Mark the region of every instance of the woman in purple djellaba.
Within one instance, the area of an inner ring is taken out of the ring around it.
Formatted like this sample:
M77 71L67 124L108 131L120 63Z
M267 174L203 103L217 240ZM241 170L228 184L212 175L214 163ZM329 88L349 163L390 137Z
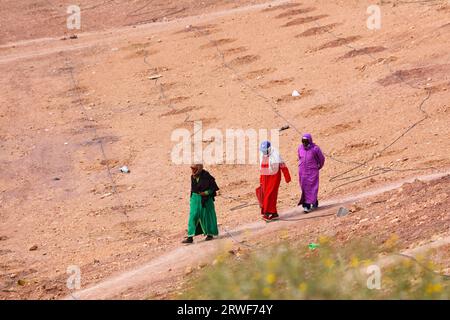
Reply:
M302 143L298 148L299 172L299 182L301 190L301 198L298 205L302 205L306 214L310 212L318 207L319 174L319 170L324 166L325 158L321 150L317 145L313 143L311 134L307 133L302 136Z

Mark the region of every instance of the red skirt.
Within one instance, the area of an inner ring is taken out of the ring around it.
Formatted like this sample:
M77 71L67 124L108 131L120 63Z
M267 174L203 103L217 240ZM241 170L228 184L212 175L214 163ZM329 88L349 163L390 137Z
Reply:
M277 213L277 206L276 208L278 192L281 180L281 174L280 169L276 174L272 175L260 175L260 193L261 191L260 198L261 214L263 215L268 213L272 214Z

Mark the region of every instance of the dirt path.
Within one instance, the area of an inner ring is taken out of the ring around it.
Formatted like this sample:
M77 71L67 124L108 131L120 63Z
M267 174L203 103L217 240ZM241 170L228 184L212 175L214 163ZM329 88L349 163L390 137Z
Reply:
M182 274L186 268L194 264L210 263L214 259L215 254L236 242L240 241L237 237L244 233L256 237L262 233L271 232L281 229L291 223L301 227L302 219L294 221L281 220L276 223L268 224L261 221L247 224L233 230L221 230L223 235L213 242L199 242L194 245L182 246L155 259L136 269L119 274L92 286L74 293L65 299L109 299L121 296L142 298L141 293L168 280L173 279L178 275ZM405 183L410 183L418 179L425 182L441 178L449 174L450 172L443 172L430 175L419 176L403 180L374 189L350 196L340 200L334 199L324 201L322 209L308 215L307 219L317 218L335 214L337 206L345 206L354 201L381 194L398 188ZM429 244L405 251L405 253L413 255L426 249L450 244L450 236ZM303 214L301 206L282 212L280 217L284 219Z

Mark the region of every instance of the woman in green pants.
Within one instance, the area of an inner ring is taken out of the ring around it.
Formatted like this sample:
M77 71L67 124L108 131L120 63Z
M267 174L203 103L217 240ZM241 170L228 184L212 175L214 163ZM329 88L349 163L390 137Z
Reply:
M191 180L190 211L188 225L188 237L181 243L193 243L193 237L200 234L206 235L205 241L213 240L213 236L218 236L217 218L215 210L214 201L216 193L219 189L215 181L215 179L208 171L204 170L202 164L196 164L191 166L192 173Z

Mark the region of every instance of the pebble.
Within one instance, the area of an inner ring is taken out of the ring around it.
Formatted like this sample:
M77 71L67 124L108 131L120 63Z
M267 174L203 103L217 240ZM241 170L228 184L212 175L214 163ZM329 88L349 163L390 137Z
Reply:
M185 270L185 275L188 275L192 273L193 271L192 267L188 266Z

